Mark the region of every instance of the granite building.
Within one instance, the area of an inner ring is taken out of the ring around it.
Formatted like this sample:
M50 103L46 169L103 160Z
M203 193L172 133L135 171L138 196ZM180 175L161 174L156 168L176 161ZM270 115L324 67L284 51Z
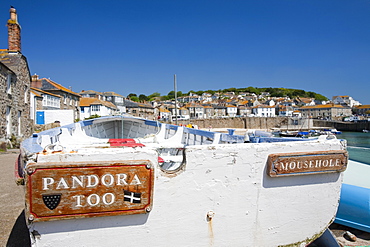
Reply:
M8 31L8 49L0 49L0 133L0 143L2 147L11 140L15 139L19 141L30 136L32 132L32 124L30 118L30 88L31 78L27 60L25 56L21 52L21 28L18 22L17 17L16 9L12 7L10 9L10 18L7 23Z

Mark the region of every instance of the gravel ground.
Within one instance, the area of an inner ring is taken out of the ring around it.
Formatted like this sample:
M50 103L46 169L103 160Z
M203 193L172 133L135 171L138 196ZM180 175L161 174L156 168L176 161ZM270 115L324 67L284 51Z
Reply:
M19 150L9 150L6 152L0 152L0 165L1 169L0 178L0 215L2 216L0 219L0 246L15 247L23 247L30 246L30 242L27 228L25 222L23 208L24 210L24 187L16 185L14 173L14 165L19 153ZM361 231L351 228L336 224L332 224L330 227L338 242L342 246L370 246L370 233ZM356 237L356 241L351 240L344 234L348 231Z
M24 213L23 211L24 207L24 187L16 185L14 173L14 165L19 153L19 150L9 150L6 152L0 152L0 165L1 169L0 176L0 216L1 214L0 223L0 246L17 247L30 246L29 238L27 228L25 224Z

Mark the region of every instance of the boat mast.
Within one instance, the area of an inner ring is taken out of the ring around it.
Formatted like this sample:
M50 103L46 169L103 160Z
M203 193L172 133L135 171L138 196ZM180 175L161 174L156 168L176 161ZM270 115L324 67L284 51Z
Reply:
M176 74L174 74L174 86L175 102L175 120L176 118L175 122L177 126L178 125L177 110L177 91L176 78Z

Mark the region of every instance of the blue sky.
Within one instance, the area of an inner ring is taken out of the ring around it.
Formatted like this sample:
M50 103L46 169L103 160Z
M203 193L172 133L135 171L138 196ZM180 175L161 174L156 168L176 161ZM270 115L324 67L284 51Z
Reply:
M125 96L131 93L150 95L156 91L164 95L173 89L173 74L177 75L177 90L184 92L201 90L250 87L279 87L300 89L319 93L329 98L338 95L349 95L363 104L370 104L370 0L263 0L259 1L237 0L171 0L166 1L140 0L89 1L3 0L0 4L0 20L3 24L0 30L0 48L7 48L7 32L6 23L9 18L9 8L11 4L17 9L18 20L22 27L22 53L27 57L31 73L51 79L78 92L82 90L114 91Z

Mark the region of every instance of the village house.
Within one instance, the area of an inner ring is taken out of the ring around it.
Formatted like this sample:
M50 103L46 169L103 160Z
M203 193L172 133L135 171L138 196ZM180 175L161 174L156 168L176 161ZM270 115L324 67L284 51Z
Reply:
M80 119L80 101L81 95L72 91L72 90L61 85L47 78L41 78L40 80L38 75L33 75L32 77L31 86L34 88L40 89L46 92L48 92L54 95L59 95L60 97L60 110L72 110L73 114L72 118L75 120L76 119ZM38 110L42 110L40 109L35 109Z
M275 117L276 115L275 110L275 106L259 105L252 107L252 114L258 117Z
M105 93L95 91L93 90L82 90L82 91L78 93L82 96L80 97L87 98L95 98L106 101L104 94Z
M10 139L15 138L19 140L29 137L32 133L32 125L30 115L30 87L31 79L28 64L26 57L21 54L21 28L18 22L16 8L10 7L10 18L7 22L8 32L8 49L0 49L0 106L1 110L0 121L0 149L6 149L6 143L10 144Z
M190 118L190 114L188 109L184 107L180 107L179 112L180 116L181 116L186 119L189 119Z
M40 89L31 87L30 94L30 108L31 120L32 118L34 124L45 124L45 119L44 110L60 110L60 108L61 96L57 95L44 91ZM52 122L59 121L58 119L53 119ZM55 114L58 115L58 113Z
M359 105L361 106L357 106L353 107L353 114L365 116L369 116L370 114L370 105Z
M215 112L214 114L214 108L210 105L203 105L204 109L204 118L212 118L210 117L214 116Z
M80 104L81 112L80 114L82 119L90 118L92 116L108 116L118 114L118 109L113 103L106 101L101 100L97 98L90 98L84 97L80 99Z
M204 119L204 108L203 106L198 104L190 103L185 106L189 111L190 118Z
M332 96L332 101L334 104L341 105L346 105L350 107L358 106L362 104L360 102L355 100L350 96L334 96L333 98Z
M226 116L227 112L227 110L226 106L218 105L213 105L214 113L214 117L219 118L217 117L222 117Z
M244 105L239 105L237 108L237 115L242 116L240 117L245 117L250 115L251 113L251 108Z
M124 99L124 105L125 103L127 113L133 116L140 117L153 120L157 119L158 114L153 106L149 104L144 103L140 103Z
M226 108L227 116L232 117L236 117L237 113L237 109L239 109L234 105L230 105L232 104L226 106Z
M99 92L92 90L82 90L82 91L78 93L84 98L96 98L101 100L110 102L115 105L118 109L120 113L125 113L126 111L126 107L124 103L125 101L124 102L125 97L114 92Z
M340 120L344 117L352 115L352 111L350 107L341 105L327 104L326 105L304 106L300 108L299 109L302 115L302 117L309 118L325 119L330 120Z
M294 116L293 115L294 110L292 106L280 105L279 104L276 108L277 113L279 113L276 115L286 117L290 116Z
M167 121L171 118L171 112L167 109L165 107L161 106L160 108L159 106L159 117L157 118Z
M126 108L124 104L124 101L125 97L121 95L114 92L104 92L103 95L105 96L105 100L112 103L113 104L117 107L120 113L124 113L126 112Z
M314 99L310 98L296 97L293 101L295 105L300 106L298 107L305 106L312 106L316 105L316 103Z

